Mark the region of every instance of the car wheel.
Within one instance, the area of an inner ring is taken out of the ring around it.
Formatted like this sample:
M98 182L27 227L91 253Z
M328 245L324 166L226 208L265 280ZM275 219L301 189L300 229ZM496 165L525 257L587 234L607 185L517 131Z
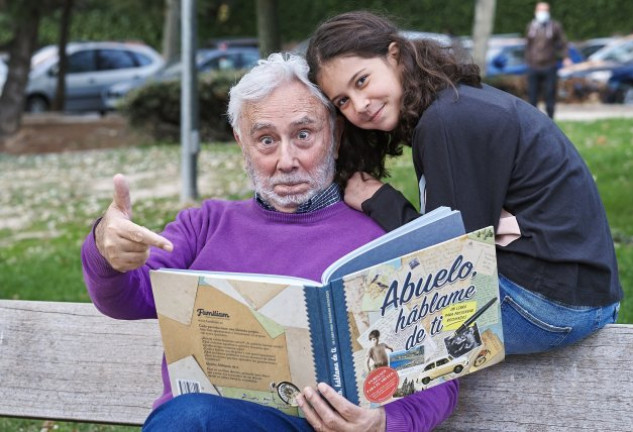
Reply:
M627 85L623 87L622 92L622 103L626 105L633 105L633 85Z
M458 365L454 368L454 372L457 374L458 374L463 370L463 366L459 365Z
M26 107L26 111L30 113L39 113L43 112L48 111L49 107L49 103L44 97L40 96L30 96L27 100Z
M432 380L428 377L426 377L422 379L422 383L425 385L426 385Z

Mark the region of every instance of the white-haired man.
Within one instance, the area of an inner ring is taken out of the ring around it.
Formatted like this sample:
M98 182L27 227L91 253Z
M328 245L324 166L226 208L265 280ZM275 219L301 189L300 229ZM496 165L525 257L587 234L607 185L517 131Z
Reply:
M342 202L340 189L333 181L340 137L334 108L307 78L308 66L301 57L273 54L250 71L231 89L228 114L255 190L255 198L242 201L205 200L199 208L183 210L160 235L132 222L129 189L123 175L114 176L114 200L81 247L84 276L91 298L100 311L115 318L126 319L156 318L156 312L149 280L149 270L160 267L292 275L317 280L328 265L346 253L381 235L384 231L370 219ZM368 410L354 405L323 384L318 385L320 393L306 388L298 398L306 419L285 415L281 411L244 401L205 394L191 394L173 398L166 369L163 363L164 392L144 426L144 431L260 430L264 431L355 430L382 430L406 417L421 417L432 427L448 416L456 405L457 383L445 385L402 408Z

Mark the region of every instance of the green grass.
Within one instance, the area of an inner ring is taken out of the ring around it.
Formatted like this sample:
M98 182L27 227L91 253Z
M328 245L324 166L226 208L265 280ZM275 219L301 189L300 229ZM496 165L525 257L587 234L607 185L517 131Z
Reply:
M0 156L0 220L20 221L18 228L0 225L0 298L89 302L83 282L79 257L81 243L90 230L92 221L104 211L111 199L110 178L116 172L133 172L132 191L134 219L158 232L181 208L178 193L158 195L143 192L144 188L155 183L166 184L176 182L179 160L179 149L175 146L159 145L140 149L112 150L69 155L14 157ZM616 245L621 281L625 291L619 322L633 324L633 186L630 174L633 170L633 147L629 144L633 132L633 123L626 118L591 122L561 122L560 126L577 146L593 173L605 205ZM200 175L215 174L198 183L203 197L243 198L249 195L241 164L240 151L235 145L205 144L199 161ZM391 183L402 191L412 202L418 203L417 183L408 152L401 157L390 161ZM124 432L138 429L66 422L54 422L57 431ZM39 431L44 428L43 421L0 418L0 431ZM102 187L89 188L100 183Z

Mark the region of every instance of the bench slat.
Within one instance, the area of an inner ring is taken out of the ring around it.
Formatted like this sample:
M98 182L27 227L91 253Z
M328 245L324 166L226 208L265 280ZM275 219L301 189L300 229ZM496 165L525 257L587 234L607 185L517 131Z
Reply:
M143 423L150 411L152 403L162 392L160 365L162 357L162 348L157 320L131 321L115 320L104 316L91 304L0 300L0 415L9 416L138 425Z
M569 431L633 431L633 373L631 369L631 359L633 352L633 325L610 325L575 345L562 349L536 355L508 356L505 361L492 367L460 379L461 388L458 407L455 413L437 430L448 432L498 431L511 432L546 431L550 432Z
M0 300L0 416L79 421L97 423L141 425L150 412L152 403L161 393L160 365L163 350L156 320L130 321L115 320L104 316L91 304ZM537 355L511 356L501 363L460 379L461 389L457 411L437 430L446 432L501 431L506 432L633 431L633 374L629 365L633 351L633 325L611 325L571 347Z

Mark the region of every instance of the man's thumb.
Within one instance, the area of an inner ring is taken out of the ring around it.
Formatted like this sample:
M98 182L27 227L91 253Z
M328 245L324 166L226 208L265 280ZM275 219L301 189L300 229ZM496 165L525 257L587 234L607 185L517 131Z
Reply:
M121 174L116 174L113 179L114 183L114 203L117 208L124 213L131 219L132 217L132 211L130 195L129 185L125 177Z

